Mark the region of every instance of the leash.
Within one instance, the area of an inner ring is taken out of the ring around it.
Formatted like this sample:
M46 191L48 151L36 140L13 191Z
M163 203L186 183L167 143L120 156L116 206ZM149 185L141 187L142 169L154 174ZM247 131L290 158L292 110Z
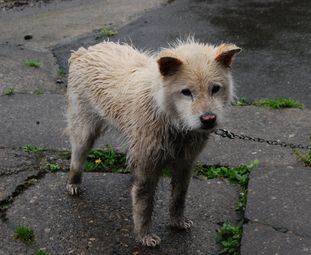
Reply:
M219 136L226 138L233 139L237 139L235 138L242 140L251 141L261 143L266 143L270 145L272 145L284 147L288 147L292 149L298 149L307 150L311 150L311 146L310 145L306 145L290 143L283 142L275 140L270 140L262 138L253 137L245 135L240 134L236 134L233 132L229 131L225 129L218 129L214 131L213 132L213 133Z

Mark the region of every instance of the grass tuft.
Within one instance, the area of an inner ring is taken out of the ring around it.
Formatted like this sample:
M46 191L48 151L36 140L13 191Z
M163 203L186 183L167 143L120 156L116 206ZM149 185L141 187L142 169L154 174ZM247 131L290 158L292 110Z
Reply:
M227 222L223 224L219 230L217 238L217 241L221 244L222 248L222 249L219 254L238 255L240 254L240 246L242 235L242 227L238 225L239 226L235 226Z
M15 94L15 92L14 88L5 88L3 92L4 95L11 96Z
M16 238L21 240L25 242L31 243L34 239L34 233L32 229L27 227L21 226L20 226L15 229L15 236Z
M105 36L109 36L107 37L113 36L117 34L117 32L109 28L105 27L104 27L100 29L96 36L97 39L101 38Z
M301 152L297 150L294 150L294 152L295 154L298 159L299 160L303 162L304 162L305 166L310 167L311 167L311 150L310 150L306 153Z
M39 59L35 59L36 58L32 59L29 59L25 60L24 64L30 67L39 68L41 67L41 63Z
M304 108L304 104L296 100L293 99L289 99L278 98L274 99L264 99L256 100L253 104L253 105L262 107L266 107L274 109L291 108L295 108L302 109Z

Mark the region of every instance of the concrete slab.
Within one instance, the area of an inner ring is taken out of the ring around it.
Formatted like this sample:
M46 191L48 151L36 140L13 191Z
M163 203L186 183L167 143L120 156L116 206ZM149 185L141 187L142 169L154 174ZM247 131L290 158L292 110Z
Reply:
M19 94L11 96L0 96L0 116L1 122L0 135L1 139L0 140L1 146L14 147L21 147L27 144L32 144L39 147L58 148L69 147L68 141L62 136L65 125L64 119L65 107L65 98L61 95L36 95Z
M46 50L35 50L27 49L21 46L5 45L0 45L0 95L4 94L5 89L13 88L15 93L34 93L36 90L42 93L64 93L65 89L64 84L56 84L59 69L55 59L52 54L52 53ZM25 61L29 59L38 59L41 63L41 67L37 68L26 66Z
M64 173L46 175L37 185L31 187L17 198L7 212L8 222L12 228L17 225L25 225L33 228L35 235L35 247L43 248L50 254L146 254L150 255L155 254L216 254L219 248L216 243L215 238L219 223L227 220L236 222L239 218L234 208L239 196L239 186L231 186L220 180L203 181L196 179L192 180L188 196L187 215L194 220L194 228L188 233L173 230L167 226L168 216L169 180L165 178L160 183L158 188L157 199L154 217L155 230L163 239L161 246L155 249L146 249L137 244L132 235L132 225L130 196L131 176L125 175L90 173L85 174L84 191L79 197L72 197L66 194L64 188L66 177Z
M26 8L22 11L2 11L0 19L1 42L7 42L15 44L23 44L29 47L36 48L45 48L56 44L62 41L70 40L72 38L89 32L101 28L106 25L117 27L127 22L142 13L147 9L156 7L166 2L165 0L134 0L130 1L122 0L108 0L110 1L92 0L60 1L58 0L42 6L35 6L31 8ZM33 39L27 41L23 40L25 35L32 35Z
M289 166L275 167L266 165L258 167L251 172L248 190L247 206L246 208L245 217L251 221L271 226L285 233L293 233L299 236L303 236L311 239L311 226L307 223L311 222L311 217L310 213L311 207L311 191L310 187L311 177L311 173L310 168L293 168Z
M260 255L305 255L311 253L311 239L301 236L297 236L293 234L283 233L279 232L268 226L263 225L254 223L244 224L243 231L243 235L241 247L241 255Z

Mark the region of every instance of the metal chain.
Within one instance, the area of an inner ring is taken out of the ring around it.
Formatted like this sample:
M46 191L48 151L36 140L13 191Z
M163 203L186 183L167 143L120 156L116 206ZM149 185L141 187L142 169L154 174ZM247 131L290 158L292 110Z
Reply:
M307 150L311 150L311 146L310 145L306 145L290 143L282 142L275 140L269 140L261 138L250 137L250 136L240 134L236 134L230 131L223 129L218 129L213 132L213 133L219 136L231 139L233 139L237 138L243 140L252 141L260 143L266 143L270 145L274 145L284 147L288 147L292 149L298 149Z

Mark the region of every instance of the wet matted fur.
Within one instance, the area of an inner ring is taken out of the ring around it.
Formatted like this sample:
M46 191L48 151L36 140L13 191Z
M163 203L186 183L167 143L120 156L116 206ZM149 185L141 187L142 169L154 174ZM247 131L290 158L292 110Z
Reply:
M169 166L172 171L172 193L169 211L172 226L184 229L191 228L192 221L184 216L185 199L195 160L204 147L210 133L221 119L224 109L231 101L233 97L233 86L230 70L233 57L241 49L232 44L222 44L218 46L214 46L197 42L192 39L180 41L156 54L141 52L129 45L110 42L104 42L88 48L81 48L71 55L69 69L67 127L72 148L71 164L67 187L70 194L77 194L81 182L84 162L97 137L110 125L114 127L121 133L128 148L127 158L128 167L132 169L134 176L134 182L132 190L134 229L139 241L148 246L155 246L160 243L160 238L151 232L151 219L153 208L155 190L163 168Z

